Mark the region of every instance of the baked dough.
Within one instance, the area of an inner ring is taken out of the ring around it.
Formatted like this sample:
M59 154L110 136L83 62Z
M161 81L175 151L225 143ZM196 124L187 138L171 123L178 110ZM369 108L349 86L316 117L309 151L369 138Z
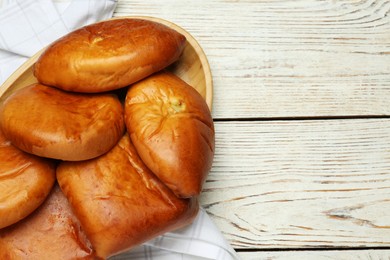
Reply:
M122 18L92 24L72 32L56 41L48 47L35 64L34 73L39 82L60 88L64 90L91 93L106 91L124 87L166 67L178 59L186 43L185 36L166 26L149 20Z
M40 208L26 218L14 225L0 230L0 259L13 260L72 260L77 259L90 260L97 259L91 245L80 226L79 222L72 212L68 202L57 185L55 185L48 198Z
M210 111L206 103L202 97L195 89L173 74L168 72L160 72L138 82L130 87L127 94L125 104L125 122L132 141L144 163L179 197L190 197L199 195L212 164L214 153L215 140L214 126Z
M6 227L19 221L26 217L41 205L50 192L55 180L55 167L54 162L25 153L13 146L4 136L0 130L0 229Z
M108 151L117 143L124 133L124 120L122 104L116 96L109 94L83 94L67 92L40 84L33 84L17 91L5 100L0 110L0 124L5 136L17 147L26 152L40 156L49 158L73 161L90 159L101 155Z
M109 152L95 159L81 162L61 162L57 169L57 179L60 186L71 205L82 226L96 251L98 257L105 258L132 248L150 239L167 232L189 224L197 214L199 205L196 198L190 199L179 199L149 171L140 159L127 134L125 134L118 144Z

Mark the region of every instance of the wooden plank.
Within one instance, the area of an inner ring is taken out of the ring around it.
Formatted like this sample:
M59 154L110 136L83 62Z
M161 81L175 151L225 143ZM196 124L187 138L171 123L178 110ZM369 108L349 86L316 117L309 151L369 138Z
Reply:
M238 253L242 260L315 260L349 260L353 259L366 260L381 260L390 259L390 250L336 250L334 251L284 251L250 252L245 252Z
M300 0L294 1L264 1L244 0L240 1L220 0L178 1L174 0L160 1L120 0L114 16L133 15L157 16L174 22L188 30L200 43L209 59L215 84L213 117L218 118L261 117L308 117L370 115L390 115L390 15L390 2L386 0L357 1L353 0L331 1Z
M216 122L216 154L212 170L207 180L201 198L202 204L231 244L238 249L308 248L317 247L379 247L390 246L390 119L352 120L306 120L251 122Z

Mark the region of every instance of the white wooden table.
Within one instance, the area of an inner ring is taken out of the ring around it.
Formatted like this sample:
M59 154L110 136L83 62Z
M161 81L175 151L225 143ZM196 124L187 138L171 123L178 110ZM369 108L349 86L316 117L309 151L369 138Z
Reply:
M390 259L390 0L301 1L277 0L166 0L120 0L113 16L142 15L159 17L175 23L190 32L203 47L212 68L214 87L213 115L216 128L216 157L200 201L228 240L243 259Z

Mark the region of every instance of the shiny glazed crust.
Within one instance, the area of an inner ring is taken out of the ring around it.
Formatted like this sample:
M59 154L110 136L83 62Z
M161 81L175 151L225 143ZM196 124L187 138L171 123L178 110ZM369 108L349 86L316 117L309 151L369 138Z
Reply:
M140 159L127 134L125 134L118 144L109 152L102 156L95 159L82 162L61 162L57 169L57 180L92 244L98 256L104 258L129 249L163 233L190 224L198 211L198 203L196 198L190 199L179 199L149 171Z
M55 180L55 166L53 162L46 159L34 156L21 151L12 145L4 136L0 130L0 229L15 223L27 216L41 205L50 192Z
M128 90L125 103L125 122L132 141L144 163L179 197L190 197L199 195L203 184L211 167L214 154L215 138L213 121L208 106L200 94L193 88L176 76L168 72L160 72L134 84Z
M39 82L65 90L90 93L106 91L124 87L166 67L178 59L185 45L185 37L167 26L147 20L122 18L106 21L87 26L68 34L48 47L35 64L34 73Z
M67 92L39 84L33 84L16 92L5 101L0 109L0 125L5 135L15 146L24 151L39 156L70 161L79 160L84 160L96 157L110 150L118 141L124 133L123 107L116 96L108 94L80 94Z
M29 153L62 160L57 169L57 179L62 191L56 186L44 204L33 213L13 225L0 230L0 259L104 259L130 249L161 234L191 224L199 209L198 197L211 166L214 153L214 127L210 112L204 100L194 89L172 74L158 72L178 59L186 43L183 35L161 24L141 19L116 19L88 26L71 33L49 46L35 64L34 73L40 83L29 86L13 94L0 108L0 129L15 146ZM115 95L100 93L115 89L124 88L115 92L127 91L125 87L138 81L128 92L125 111ZM125 131L124 113L131 137ZM3 174L0 169L0 188Z
M88 240L83 232L77 219L73 214L66 199L56 184L48 198L40 208L26 218L14 225L0 230L0 259L15 260L42 260L46 259L50 260L59 259L67 260L82 259L97 259Z

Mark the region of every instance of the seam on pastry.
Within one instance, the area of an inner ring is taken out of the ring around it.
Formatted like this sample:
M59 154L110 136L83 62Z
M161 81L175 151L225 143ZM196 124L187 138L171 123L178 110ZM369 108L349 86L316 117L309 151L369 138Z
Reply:
M156 182L157 181L161 182L160 183L160 184L165 185L161 180L153 180L155 179L148 180L145 173L144 174L144 169L137 164L130 154L131 152L130 153L126 147L124 147L120 142L119 147L120 149L124 150L124 151L127 155L128 160L132 166L136 171L139 175L146 188L155 192L158 192L165 202L169 203L168 204L176 209L177 207L161 188L159 186ZM155 176L152 172L151 175L152 173L154 177ZM140 157L139 160L141 160Z
M11 170L5 171L7 172L2 172L0 175L0 180L9 178L13 178L23 173L26 169L32 165L32 163L31 162L27 162L20 166Z
M210 141L210 137L209 139L208 136L201 132L200 133L200 134L202 138L209 148L212 153L214 153L213 145Z

